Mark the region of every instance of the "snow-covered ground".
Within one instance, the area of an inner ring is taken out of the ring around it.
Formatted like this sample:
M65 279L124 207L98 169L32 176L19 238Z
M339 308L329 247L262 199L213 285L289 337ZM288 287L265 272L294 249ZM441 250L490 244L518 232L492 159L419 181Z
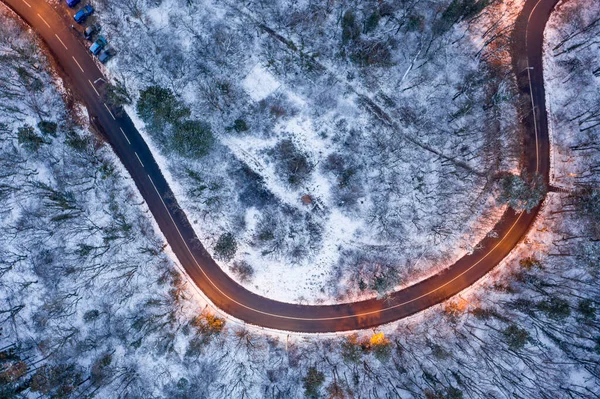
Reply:
M185 159L173 153L151 134L145 135L157 154L179 201L204 245L212 252L219 236L232 232L238 245L235 258L219 262L238 281L261 295L289 302L329 303L376 295L377 280L385 277L388 290L428 276L472 250L502 213L494 201L491 180L496 172L516 169L519 155L513 101L513 80L504 37L517 12L520 1L499 2L470 22L443 29L429 4L422 3L406 6L368 2L359 6L343 2L337 5L289 2L257 5L207 1L183 4L178 0L157 2L100 2L97 15L119 55L107 65L111 74L124 82L133 96L152 84L167 87L183 99L194 117L209 122L218 140L211 153L200 159ZM246 282L230 269L240 263L250 264L255 274ZM381 123L382 114L372 107L373 103L396 124ZM300 176L293 175L299 164L290 163L290 156L307 170ZM233 128L240 119L248 130Z
M374 330L351 334L304 336L271 332L226 321L221 332L205 312L201 298L177 273L146 207L111 151L88 132L80 107L67 110L59 80L48 73L48 64L32 40L32 34L20 30L0 6L0 168L0 363L0 398L60 397L206 399L235 398L299 398L314 397L348 398L494 398L555 399L594 398L600 390L600 347L598 266L600 255L597 168L589 167L584 179L574 179L573 195L551 193L527 240L487 277L459 296L407 319ZM555 133L555 140L568 140L573 165L598 165L598 135L586 136L578 125ZM549 46L600 18L600 9L583 0L571 0L572 7L558 9L556 17L573 22L573 31L548 30ZM587 100L600 89L599 81L588 78L578 90L587 107L596 104ZM548 88L565 89L560 83L571 76L570 69L556 68ZM578 42L591 43L599 33L597 26L576 35ZM47 124L42 133L40 119L57 122L56 137ZM555 55L545 51L548 64L575 53ZM567 120L582 112L566 104ZM548 91L550 102L566 97L559 92ZM598 66L588 62L583 72L593 72ZM581 58L598 55L591 47Z
M280 83L266 70L261 65L257 64L246 76L242 82L242 87L254 101L260 101L266 98L280 87Z
M546 32L544 68L550 128L552 132L553 144L552 175L553 183L564 188L572 188L579 185L598 184L593 171L597 164L596 156L598 149L593 146L600 132L600 92L597 88L600 83L600 43L591 36L589 32L600 32L598 17L600 4L592 2L583 13L578 1L568 1L559 3L559 11L550 18ZM588 90L581 90L582 86Z

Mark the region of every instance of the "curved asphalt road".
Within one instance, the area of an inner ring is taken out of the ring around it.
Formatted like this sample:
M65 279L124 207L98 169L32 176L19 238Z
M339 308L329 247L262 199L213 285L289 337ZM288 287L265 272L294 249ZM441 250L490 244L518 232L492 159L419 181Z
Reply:
M528 214L516 214L509 209L494 228L499 238L485 238L479 244L480 250L461 259L437 275L390 295L384 300L373 299L359 302L325 306L311 306L283 303L265 298L248 291L229 278L208 254L196 237L185 215L178 206L170 189L147 146L127 115L105 105L101 93L101 86L95 85L95 81L103 76L89 52L70 27L64 14L60 16L45 0L2 0L29 24L35 30L48 46L69 86L85 104L96 125L100 128L131 175L175 254L191 278L213 303L225 312L249 323L275 329L304 332L328 332L368 328L403 318L441 302L473 284L498 264L525 235L539 211L539 207ZM524 109L523 114L530 113L524 120L527 132L524 144L527 171L541 173L548 184L549 162L549 144L542 72L542 52L543 32L547 19L558 0L527 0L515 32L515 69L520 71L521 90L527 94L531 90L535 113ZM531 87L528 83L527 73L530 77Z

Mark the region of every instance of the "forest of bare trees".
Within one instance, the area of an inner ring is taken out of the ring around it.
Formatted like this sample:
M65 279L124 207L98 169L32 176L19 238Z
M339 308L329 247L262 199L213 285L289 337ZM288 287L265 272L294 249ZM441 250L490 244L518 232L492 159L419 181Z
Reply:
M547 34L546 85L553 138L553 180L545 207L524 243L487 277L459 296L412 317L374 330L336 335L303 335L270 332L232 320L208 306L179 271L139 194L109 147L90 131L81 108L65 92L34 37L4 8L0 8L0 305L0 398L407 398L448 399L475 398L580 399L600 398L600 383L600 229L598 87L600 4L571 0L551 17ZM336 127L340 146L317 161L298 141L273 140L273 170L296 173L300 181L316 171L330 176L335 201L347 201L348 212L359 212L365 184L356 184L377 163L359 156L360 151L376 151L386 162L405 161L418 146L421 157L459 145L427 129L436 126L427 113L391 97L386 105L378 105L386 96L384 88L360 107L385 119L356 127L346 122ZM269 2L249 2L242 18L234 8L226 15L245 24L263 9L266 19L251 26L276 39L263 50L273 52L274 62L284 62L280 52L289 52L289 62L295 65L299 58L323 83L334 57L345 57L356 93L386 65L363 71L363 62L384 62L386 54L373 43L380 29L413 32L428 28L438 39L453 29L445 22L474 16L456 14L451 2L401 2L392 6L407 13L356 7L353 17L340 11L339 41L346 53L317 56L310 52L321 45L308 34L301 41L289 27L308 23L304 14L279 10ZM316 196L298 206L270 206L278 192L265 185L265 177L241 160L229 160L225 167L235 188L243 189L243 199L262 211L250 237L235 235L243 221L210 238L213 250L224 262L228 259L237 279L253 282L261 276L235 254L254 244L276 257L303 256L321 244L320 212L327 211ZM220 95L205 105L186 105L178 75L190 66L173 61L170 92L159 92L188 110L180 119L164 120L174 128L180 121L195 120L210 124L215 139L204 159L216 160L228 152L225 135L247 134L268 136L273 119L257 120L232 112L219 127L213 118L202 119L197 107L230 107ZM485 182L494 162L509 170L514 153L506 158L479 148L471 155L488 158L481 167L468 156L443 161L438 153L439 170L425 170L418 163L411 178L416 208L428 209L432 187L430 174ZM356 247L345 254L354 266L368 270L353 276L356 286L384 294L400 278L395 254L383 249L359 251ZM228 213L221 180L179 155L187 193L199 202L197 212ZM397 177L379 167L380 203L378 234L391 240L397 234L393 211L384 199ZM486 96L500 108L511 105L499 98L509 92L501 78L495 91L476 82L460 87L461 109L467 109L469 101ZM226 54L235 60L241 42L229 39L229 26L215 26L214 34L223 50L208 46L203 57L211 62ZM516 190L516 197L491 196L491 201L516 200L511 206L527 206L531 186L523 186L517 178L532 179L516 174L495 176L506 179L496 189ZM255 106L266 113L291 112L293 101L277 98ZM401 84L426 84L411 72L423 60L413 54L406 61L414 64ZM149 4L125 1L133 19L143 15ZM477 20L493 9L477 9L482 4L465 2ZM431 4L444 4L435 17L416 13ZM452 129L478 139L465 119ZM363 150L366 125L379 135ZM441 224L434 230L439 239L457 226ZM490 107L503 130L511 120ZM181 20L181 29L196 30L192 16ZM160 44L160 31L150 36ZM174 47L172 57L185 56ZM495 145L482 138L482 147ZM209 39L198 32L197 41ZM233 83L229 93L239 93Z

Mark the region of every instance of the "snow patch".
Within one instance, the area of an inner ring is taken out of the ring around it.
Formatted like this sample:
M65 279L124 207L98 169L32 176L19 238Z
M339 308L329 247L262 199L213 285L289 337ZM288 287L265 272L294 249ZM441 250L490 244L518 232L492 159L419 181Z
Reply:
M250 97L255 101L259 101L267 97L278 89L281 85L272 74L263 68L260 64L256 64L252 70L247 75L242 82L242 86Z

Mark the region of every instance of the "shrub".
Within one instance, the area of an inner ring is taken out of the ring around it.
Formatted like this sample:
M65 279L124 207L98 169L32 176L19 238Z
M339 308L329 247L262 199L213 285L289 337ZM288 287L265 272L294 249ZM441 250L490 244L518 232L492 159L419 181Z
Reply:
M38 128L43 134L48 135L55 137L56 137L57 127L58 127L57 123L49 121L40 121L37 126Z
M34 92L39 92L43 91L44 87L43 82L39 78L35 76L24 67L16 67L16 71L21 81L28 90Z
M17 135L18 143L22 146L27 150L31 152L37 152L41 146L41 145L47 143L44 139L36 133L33 127L28 125L24 125L18 129Z
M187 379L182 377L182 378L179 379L176 385L177 389L181 391L184 391L188 389L189 385L190 385L188 380Z
M225 326L225 320L215 315L205 311L204 310L201 314L193 318L190 324L197 329L198 332L203 335L209 337L220 334Z
M269 109L271 114L276 118L280 118L286 115L288 113L287 112L284 106L280 104L274 104Z
M356 22L356 18L354 12L351 10L347 10L344 14L341 22L342 28L342 43L345 44L351 41L357 40L360 36L360 28Z
M440 345L430 342L429 344L433 357L439 360L443 360L447 359L451 357L451 353L445 349Z
M30 389L33 392L38 392L46 397L69 397L72 392L82 383L81 373L73 365L67 364L60 364L52 366L46 364L35 370L31 378Z
M517 350L523 348L530 338L529 334L526 330L519 327L514 324L512 324L502 331L509 348L513 350Z
M350 56L351 61L361 67L378 66L389 66L392 64L391 59L391 53L387 44L379 41L370 40L368 41L360 41L355 47Z
M385 362L390 358L391 354L391 342L385 336L383 332L372 335L370 339L369 343L374 356L381 362Z
M287 182L292 186L297 186L304 182L309 176L312 170L312 166L309 162L306 154L300 151L290 139L285 139L280 141L270 153L276 160L276 170L278 173L287 177Z
M367 18L364 23L364 33L368 33L375 30L376 29L381 18L381 16L378 10L376 8Z
M502 318L495 310L486 308L476 307L476 308L470 311L470 313L478 319L481 320L488 320L493 317L498 318Z
M592 300L586 298L586 299L579 300L577 309L578 313L582 315L586 320L592 321L595 319L597 308L596 310L596 306Z
M305 390L305 396L312 398L317 398L319 389L323 384L325 380L325 376L322 372L311 366L308 370L306 375L303 379L303 386Z
M540 261L533 257L527 257L520 260L519 263L522 268L528 271L532 270L535 267L539 269L542 269L542 265Z
M94 361L91 368L91 381L95 384L99 385L104 381L111 375L111 371L109 367L112 362L112 354L105 354Z
M586 219L590 219L591 223L587 223L586 226L589 230L589 234L596 238L600 236L600 190L592 187L586 187L579 191L575 194L576 210L578 215Z
M230 233L223 233L218 239L214 248L217 258L227 261L231 260L235 255L237 251L237 243L235 237Z
M210 125L198 120L189 119L175 125L171 141L171 145L174 151L185 157L194 158L202 157L207 154L214 140Z
M275 238L274 231L274 226L264 225L258 230L256 237L258 240L263 241L269 241L274 239Z
M388 267L384 270L380 270L374 273L369 288L377 292L380 297L387 295L398 283L399 279L398 273L396 269L392 267Z
M85 313L83 317L84 321L88 323L93 321L99 318L100 314L100 313L98 310L94 309L86 312Z
M65 143L71 147L75 150L79 152L84 152L88 150L92 145L92 141L89 137L85 136L79 136L75 131L69 130L66 134L66 138Z
M540 310L547 314L548 317L555 320L562 320L566 318L571 315L570 307L568 301L560 298L553 297L548 300L541 301L537 306L539 310Z
M499 181L499 193L496 200L500 204L507 204L516 211L524 211L529 212L537 206L543 199L546 193L546 187L543 178L539 173L531 177L523 170L520 175L508 174L501 177Z
M422 31L423 29L424 23L424 19L422 16L418 15L410 15L407 22L406 27L407 31L411 32L414 31Z
M237 191L240 204L246 207L254 207L258 209L262 208L267 204L276 200L273 195L266 186L263 177L254 171L246 164L241 164L241 167L235 171Z
M585 216L595 216L594 220L599 220L600 216L600 190L587 187L581 190L577 194L576 201L577 207L577 211L581 214Z
M355 363L359 363L362 357L362 353L363 351L358 339L358 334L353 334L348 336L341 345L343 359L347 362Z
M463 399L464 396L461 390L453 386L451 386L446 389L446 394L445 398L448 399Z
M129 105L132 101L130 96L125 87L121 82L117 80L117 84L115 85L108 83L106 86L106 90L105 94L107 103L114 107L120 107L124 105Z
M178 100L170 89L166 89L159 86L150 86L141 92L136 108L137 112L141 119L148 124L150 128L157 131L165 128L167 124L176 124L182 119L190 116L190 110L183 103Z
M455 23L461 20L470 18L476 15L484 9L489 4L489 0L453 0L452 2L441 15L441 19L437 21L433 28L434 32L440 34L446 32Z
M0 370L0 384L8 384L16 382L26 375L28 368L27 364L23 361L3 361Z
M338 153L333 153L328 156L323 164L323 170L331 173L336 176L339 188L343 188L349 185L350 180L356 173L356 169L348 164L348 157L342 155Z
M243 119L237 119L234 121L233 128L234 130L239 133L239 132L243 132L248 130L249 129L246 123Z
M238 277L240 281L244 282L248 282L252 279L254 274L254 270L248 262L244 261L240 261L238 262L234 262L233 266L231 267L231 271Z

